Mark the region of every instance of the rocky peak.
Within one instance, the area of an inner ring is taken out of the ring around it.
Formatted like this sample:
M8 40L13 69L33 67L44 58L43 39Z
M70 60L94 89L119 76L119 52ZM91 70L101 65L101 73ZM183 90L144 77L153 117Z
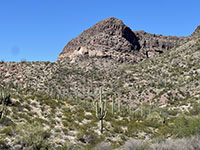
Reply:
M92 27L86 30L77 37L68 42L68 43L64 48L60 55L58 56L58 60L62 58L69 57L73 62L76 58L84 56L95 57L108 57L114 59L118 61L127 61L132 62L139 61L146 58L155 56L182 43L185 39L184 37L168 36L158 35L154 34L150 34L143 31L136 31L134 32L128 27L120 20L113 17L101 21L96 24Z
M108 34L106 35L113 36L120 36L124 38L133 45L135 45L135 48L138 49L139 49L138 43L137 43L135 34L134 34L130 28L125 25L122 21L116 18L112 17L101 21L98 23L93 27L88 30L87 30L80 35L89 34L91 36L101 33Z
M200 25L198 26L197 27L193 33L192 35L200 35Z
M119 59L126 55L125 53L129 53L140 49L140 45L136 36L135 33L120 20L112 17L101 21L96 24L92 27L86 30L81 34L77 37L68 42L68 43L64 48L62 52L58 57L58 59L62 58L66 56L70 57L72 59L78 56L83 55L95 56L108 57Z

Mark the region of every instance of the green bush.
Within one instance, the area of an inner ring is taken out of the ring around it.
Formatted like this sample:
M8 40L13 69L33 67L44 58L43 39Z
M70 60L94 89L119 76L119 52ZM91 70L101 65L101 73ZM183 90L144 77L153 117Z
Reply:
M164 129L166 134L170 134L169 133L174 137L176 137L180 138L189 136L197 134L200 132L200 119L195 117L195 118L185 116L181 116L176 118L170 123L170 125Z
M177 137L182 137L194 135L198 133L199 133L200 129L200 119L198 118L188 118L183 117L176 119L174 122L174 130L177 135Z
M153 143L151 146L151 150L199 150L200 148L200 136L194 136L189 138L173 139L168 139L164 141L158 143L157 141L157 143Z
M60 146L55 149L57 150L71 150L78 149L78 147L71 143L68 143L63 146Z
M200 104L199 103L195 103L194 105L193 103L193 106L190 110L190 115L196 115L200 114Z
M0 149L3 150L7 150L11 148L8 146L6 141L2 139L0 139Z
M15 124L10 118L6 117L2 118L0 121L0 125L9 126L14 126Z
M12 128L10 127L5 127L4 129L0 131L0 134L3 134L11 136L13 135Z
M17 143L28 149L34 149L32 150L39 149L48 149L50 147L49 140L50 135L50 131L43 129L42 125L38 123L34 123L30 124L26 123L28 124L19 124L16 128L15 133L16 131L17 138L15 139L17 139L16 143Z

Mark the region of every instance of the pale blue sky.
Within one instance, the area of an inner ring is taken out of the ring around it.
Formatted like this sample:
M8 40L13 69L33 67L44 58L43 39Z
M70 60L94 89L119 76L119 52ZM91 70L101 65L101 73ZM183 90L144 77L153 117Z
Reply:
M110 17L115 17L120 19L133 30L144 30L147 32L166 35L187 36L191 34L200 23L200 0L72 0L0 0L0 60L9 61L18 61L25 59L28 61L56 61L58 55L69 40L77 36L86 29L92 26L101 20Z

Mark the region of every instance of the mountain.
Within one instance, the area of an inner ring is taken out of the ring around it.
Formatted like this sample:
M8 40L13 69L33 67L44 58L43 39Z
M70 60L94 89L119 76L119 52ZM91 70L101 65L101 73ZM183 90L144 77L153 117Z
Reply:
M147 33L143 31L138 31L134 32L128 27L120 20L113 17L101 21L96 24L92 27L86 30L77 37L68 42L61 53L58 57L58 59L65 57L70 57L70 59L74 61L76 57L83 56L95 57L93 56L111 58L121 62L125 61L132 62L137 62L146 58L154 56L161 53L166 50L168 50L184 42L187 39L183 37L170 36L166 36L151 34Z
M193 33L194 36L195 34L198 35L200 34L200 24L195 30Z
M194 37L199 38L200 36L200 25L199 25L192 34L191 37L194 38Z
M158 35L147 33L143 31L133 31L116 18L108 18L98 23L91 28L85 31L78 37L69 42L59 56L57 62L29 62L23 61L19 63L15 62L0 62L0 149L18 150L25 149L124 149L150 149L154 150L159 149L199 149L200 113L200 31L199 25L194 32L188 37L179 37ZM100 105L104 107L102 115L97 113ZM101 122L103 118L103 129L100 128ZM104 102L99 102L100 96Z
M130 28L123 24L124 23L120 20L115 18L110 18L103 20L98 23L89 29L85 31L79 36L70 41L65 47L62 52L59 56L58 58L64 57L66 56L73 57L79 55L84 55L106 57L112 57L116 59L120 59L127 54L129 55L128 58L134 57L132 56L134 55L130 53L134 51L135 50L139 50L140 48L136 35L132 32Z

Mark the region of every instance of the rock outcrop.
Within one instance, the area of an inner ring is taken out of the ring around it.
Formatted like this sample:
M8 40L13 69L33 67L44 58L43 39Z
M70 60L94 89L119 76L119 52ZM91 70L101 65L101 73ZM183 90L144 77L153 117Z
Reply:
M120 20L115 18L110 18L103 20L98 23L92 27L86 30L80 35L77 37L73 39L67 44L58 58L66 57L67 56L71 58L72 59L76 57L77 56L83 55L105 57L112 57L112 58L120 60L121 58L125 59L125 58L134 60L135 59L133 53L132 55L130 54L134 51L138 51L140 49L140 45L138 39L135 34L135 33Z
M182 43L186 39L183 37L167 36L151 34L147 33L143 31L136 31L134 32L120 20L112 17L101 21L92 27L84 31L82 34L68 42L61 53L58 57L59 60L63 58L68 57L73 61L75 61L77 57L83 56L94 57L107 57L121 62L126 61L133 62L137 62L144 59L149 57L153 57L158 54L162 53L166 50L170 49Z
M167 36L152 34L142 31L135 31L135 33L138 38L140 45L140 53L146 57L149 58L149 57L153 57L163 52L183 43L186 39L185 37Z
M200 25L199 25L192 34L192 36L196 36L200 37Z

